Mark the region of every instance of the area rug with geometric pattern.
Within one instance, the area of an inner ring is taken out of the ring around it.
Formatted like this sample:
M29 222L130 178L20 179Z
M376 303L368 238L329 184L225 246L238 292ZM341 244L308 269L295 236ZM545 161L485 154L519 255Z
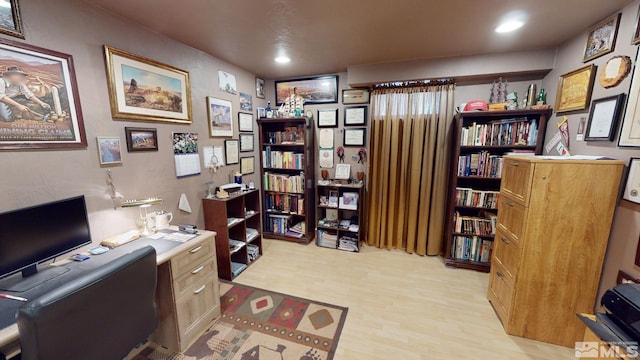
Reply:
M149 348L142 351L136 359L143 360L283 360L329 360L333 359L340 335L348 312L347 308L295 297L239 284L221 282L221 319L206 333L201 337L184 354L164 354L160 351Z

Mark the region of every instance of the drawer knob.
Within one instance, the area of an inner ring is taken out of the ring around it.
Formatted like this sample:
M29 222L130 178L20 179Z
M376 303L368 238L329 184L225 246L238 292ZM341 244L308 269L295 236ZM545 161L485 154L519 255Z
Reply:
M510 201L506 201L506 205L507 205L511 207L512 207L516 204L514 202L509 200Z
M202 249L202 245L201 245L197 247L192 249L191 251L190 249L190 253L192 253L192 254L197 252L201 250Z
M504 275L501 273L503 272L497 271L496 274L499 278L504 278Z
M204 265L202 265L192 271L191 273L195 275L196 274L203 270L204 269Z
M501 237L501 241L506 244L509 244L509 240L505 237L503 237L505 236Z
M516 167L520 166L519 165L519 163L517 162L511 162L510 165Z
M193 293L197 295L198 294L202 292L206 287L206 285L202 285L200 288L196 289Z

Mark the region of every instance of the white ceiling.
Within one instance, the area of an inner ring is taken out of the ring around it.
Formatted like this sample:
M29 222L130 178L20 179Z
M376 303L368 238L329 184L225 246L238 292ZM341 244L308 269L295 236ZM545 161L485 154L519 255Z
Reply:
M629 4L632 0L226 0L84 0L167 36L267 78L273 79L347 71L348 65L355 65L549 48L554 47L575 36L602 19ZM517 32L509 34L497 34L493 31L505 15L515 11L523 12L528 18L526 25ZM288 65L276 64L273 60L282 51L292 59Z

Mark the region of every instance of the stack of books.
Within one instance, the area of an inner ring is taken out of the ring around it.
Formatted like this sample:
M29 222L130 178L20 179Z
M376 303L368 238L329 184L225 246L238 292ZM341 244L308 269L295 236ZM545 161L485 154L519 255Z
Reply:
M302 173L298 176L293 176L278 174L274 174L267 172L263 176L264 191L286 192L293 193L304 193L304 176Z
M317 241L319 246L331 248L337 248L338 242L338 238L337 234L321 230L318 230L318 237Z
M486 239L481 239L476 236L467 237L461 236L456 236L453 238L452 257L462 260L468 260L482 262L490 262L493 245L493 241Z
M238 223L242 222L245 219L239 218L229 217L227 220L228 227L231 227L237 224Z
M277 234L283 234L281 235L287 234L288 230L288 223L291 216L285 215L267 214L267 221L265 225L267 232L271 232Z
M266 142L270 144L304 144L304 136L305 132L304 130L304 126L300 126L296 127L288 127L284 128L284 131L271 132L267 132L266 138Z
M293 214L304 215L304 197L301 195L275 194L265 194L265 206L267 210L272 210L284 212Z
M231 269L233 276L238 276L243 270L247 268L247 265L243 263L231 262Z
M513 118L509 119L499 120L484 124L473 123L463 128L461 134L461 146L510 146L514 145L523 146L535 146L538 129L536 119L530 120L526 118Z
M245 242L233 239L229 239L229 243L230 251L231 254L235 253L245 246Z
M272 151L270 146L266 146L262 153L264 167L268 168L285 169L298 169L302 170L304 166L304 154L290 151Z
M300 222L291 227L287 233L288 237L289 236L300 238L305 235L306 226L304 222Z
M358 240L355 238L347 236L341 236L339 240L338 249L348 251L355 252L359 251L358 244Z
M248 256L250 261L256 261L259 256L259 247L255 245L249 244L247 247Z
M255 229L246 227L246 241L249 242L250 242L259 237L259 232Z

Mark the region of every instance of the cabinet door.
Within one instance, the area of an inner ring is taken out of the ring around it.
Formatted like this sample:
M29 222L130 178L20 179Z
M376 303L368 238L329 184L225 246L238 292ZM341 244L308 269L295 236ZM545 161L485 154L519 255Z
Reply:
M500 229L497 230L495 235L493 255L497 258L504 267L505 271L504 275L509 276L512 282L515 278L520 261L520 248L516 242Z
M511 304L513 291L513 284L509 279L504 268L500 262L494 255L491 266L490 280L488 294L488 299L492 304L504 327L507 328L509 320L509 313L511 308Z
M533 173L535 165L528 161L522 159L512 158L505 158L503 168L501 184L501 192L502 192L510 196L517 202L525 206L528 206Z
M203 282L197 283L189 289L190 294L177 301L176 306L179 335L180 337L180 348L184 350L203 333L220 314L220 308L217 299L219 295L217 287L217 283L216 279L206 280Z

